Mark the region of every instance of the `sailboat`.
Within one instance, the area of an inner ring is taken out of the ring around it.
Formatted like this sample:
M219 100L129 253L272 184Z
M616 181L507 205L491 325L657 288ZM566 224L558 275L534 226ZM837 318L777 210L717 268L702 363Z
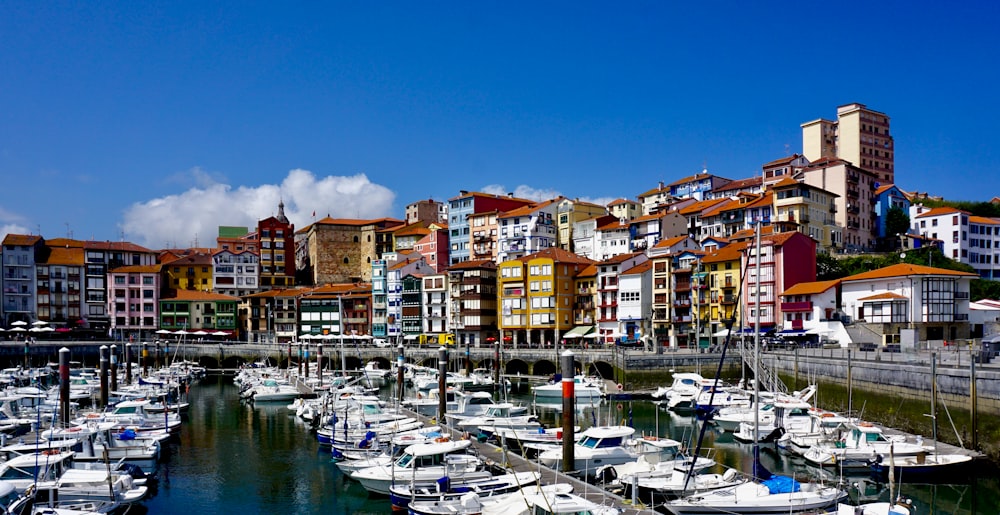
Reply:
M707 514L730 513L780 514L815 512L835 507L841 501L848 497L847 493L839 488L818 483L800 483L792 477L772 474L761 464L759 443L755 442L753 446L753 461L752 480L733 487L719 489L670 501L665 504L666 509L675 514ZM761 252L759 222L756 226L754 260L757 271L754 286L755 290L754 389L754 412L755 426L759 426L760 390L760 359L760 260ZM720 359L725 359L725 348L728 344L728 336ZM704 423L710 423L710 415Z

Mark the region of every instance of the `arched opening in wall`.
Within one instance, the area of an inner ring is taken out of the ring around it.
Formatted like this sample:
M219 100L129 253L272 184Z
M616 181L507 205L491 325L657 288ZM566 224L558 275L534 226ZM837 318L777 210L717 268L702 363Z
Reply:
M491 358L485 358L473 366L476 368L480 368L487 369L492 375L494 366L494 360Z
M587 374L589 375L598 376L605 379L610 379L614 377L614 369L612 365L605 361L597 361L589 365L587 369Z
M346 362L346 366L348 370L360 370L363 366L362 359L357 356L352 356L348 355L345 360ZM339 368L340 366L339 362L336 364L336 368ZM339 360L339 355L337 359Z
M437 356L425 358L419 362L419 365L436 369L437 365Z
M220 363L218 368L227 369L236 369L247 362L247 360L240 356L226 356Z
M450 371L465 371L465 360L464 355L456 357L455 358L453 353L449 360L448 369Z
M353 242L356 243L360 242L359 241L359 238L356 234L353 238Z
M368 264L369 263L370 265L371 261L371 258L370 256L366 258Z
M557 369L555 364L551 361L543 359L535 362L532 372L531 370L532 375L549 377L555 374Z
M527 362L521 359L513 359L508 361L505 367L505 374L510 375L530 375L530 368Z
M343 260L344 265L349 264L349 259L348 257L344 257Z
M371 235L369 235L371 234L367 235L367 242L371 242Z
M395 360L391 361L387 358L381 357L375 357L368 361L373 361L377 363L380 370L391 370L393 361Z

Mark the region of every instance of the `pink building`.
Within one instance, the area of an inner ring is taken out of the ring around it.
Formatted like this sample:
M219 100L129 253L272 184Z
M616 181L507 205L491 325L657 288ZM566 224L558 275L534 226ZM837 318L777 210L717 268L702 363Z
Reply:
M433 231L422 238L414 245L413 250L421 255L424 259L435 271L439 273L445 270L448 266L449 244L449 237L447 228L437 230Z
M755 255L755 240L748 241L742 257L741 267L747 271L743 287L743 309L740 318L747 327L754 327L757 320L757 309L759 304L760 315L759 319L762 330L781 329L780 322L783 318L779 295L798 283L816 281L816 241L800 232L786 232L761 237L761 251L759 257ZM760 296L758 304L755 287L759 278Z

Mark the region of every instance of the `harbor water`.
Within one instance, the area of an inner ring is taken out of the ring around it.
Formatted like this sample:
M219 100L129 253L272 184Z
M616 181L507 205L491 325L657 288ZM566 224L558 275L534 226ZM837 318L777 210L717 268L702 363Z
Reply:
M332 462L328 448L320 447L309 427L281 403L249 405L241 402L230 377L208 376L189 391L190 411L181 433L170 445L171 454L159 470L159 483L152 497L145 501L145 510L151 515L189 515L206 513L267 514L381 514L391 512L388 498L370 497L360 485L344 477ZM946 485L902 485L902 496L913 500L916 514L1000 514L1000 481L992 467L984 466L982 473L967 483ZM597 423L632 423L639 434L658 434L686 442L697 441L701 427L693 418L658 409L651 401L605 401L581 407L576 416L578 424L585 427ZM722 464L749 471L749 446L734 441L731 436L710 429L705 432L703 447L714 449L711 456ZM761 449L764 462L773 472L792 473L803 479L810 476L837 481L836 473L812 469L799 460L766 446ZM865 501L888 500L889 490L861 476L846 479L857 486L851 497ZM558 407L539 405L536 411L546 425L561 425Z

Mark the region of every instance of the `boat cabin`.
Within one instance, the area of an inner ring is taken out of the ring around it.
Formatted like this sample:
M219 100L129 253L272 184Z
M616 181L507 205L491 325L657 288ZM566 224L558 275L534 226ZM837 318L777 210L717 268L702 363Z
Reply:
M618 447L622 446L626 439L635 433L633 428L621 426L623 427L593 427L585 430L575 444L592 449Z

